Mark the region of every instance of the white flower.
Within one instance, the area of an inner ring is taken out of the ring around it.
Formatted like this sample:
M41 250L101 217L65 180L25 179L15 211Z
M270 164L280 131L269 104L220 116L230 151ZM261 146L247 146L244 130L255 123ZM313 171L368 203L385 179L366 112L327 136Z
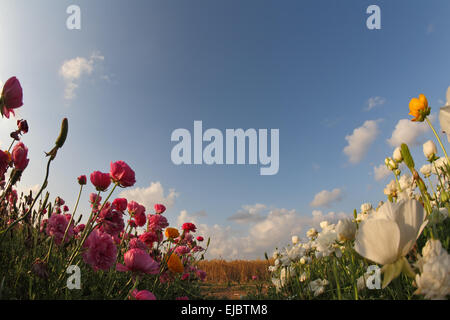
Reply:
M376 263L383 265L391 264L403 257L410 251L426 224L425 217L425 212L423 206L417 200L403 200L396 203L387 202L382 206L368 219L361 223L357 232L354 249L362 256Z
M384 190L384 194L388 196L391 195L395 194L397 191L397 184L395 180L391 180L391 181L386 187Z
M298 236L292 236L292 242L294 245L298 243L299 241L299 240Z
M436 146L433 141L429 140L427 142L423 144L423 152L426 158L430 160L431 159L437 154L437 150Z
M385 160L385 164L389 170L392 170L390 171L397 169L398 167L397 163L391 158L389 157L388 156Z
M398 147L394 150L393 155L393 159L397 162L402 162L403 158L402 159L401 149L402 148Z
M447 163L447 161L445 157L443 157L438 159L433 162L432 171L433 174L438 175L442 174L443 170L445 170Z
M303 282L307 279L307 275L304 271L304 274L303 272L299 278L299 281L302 282Z
M345 218L347 219L340 220L337 225L336 227L336 231L338 236L339 241L352 240L355 238L356 229L356 225L351 219Z
M361 206L361 212L364 213L372 210L372 204L370 203L363 203Z
M430 175L432 171L432 165L430 164L426 164L424 165L420 168L420 172L426 177L430 176Z
M277 259L279 257L279 253L278 250L275 250L273 254L273 259Z
M325 289L324 287L329 283L326 279L322 280L321 279L317 279L315 280L310 282L309 285L310 290L314 293L314 296L317 296L323 293Z
M450 294L450 256L445 249L443 249L439 240L434 240L430 239L422 250L423 258L420 258L418 264L421 274L417 274L415 281L418 288L414 294L423 294L426 299L438 299L442 300L446 299L446 296Z
M316 240L316 248L318 252L322 253L322 256L327 256L334 252L335 251L335 247L333 245L337 239L337 233L333 230L326 230L319 233L319 234Z
M312 228L308 230L306 234L308 238L310 238L311 239L316 237L318 233L316 229L314 228Z

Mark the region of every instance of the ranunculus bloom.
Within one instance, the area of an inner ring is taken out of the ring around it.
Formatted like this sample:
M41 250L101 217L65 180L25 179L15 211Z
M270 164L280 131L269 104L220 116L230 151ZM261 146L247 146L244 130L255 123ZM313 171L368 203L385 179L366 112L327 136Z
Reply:
M74 234L77 235L81 233L85 228L85 224L81 224L77 225L74 229Z
M113 209L109 202L108 202L102 210L98 216L97 221L100 225L100 229L105 232L113 236L117 236L124 230L124 226L123 213L119 211Z
M437 154L437 150L436 146L432 140L428 140L427 142L423 144L423 152L426 158L429 160L433 159L436 154Z
M420 202L416 200L402 200L396 203L388 202L384 204L374 213L360 224L356 236L354 248L356 252L367 259L384 266L382 271L386 274L383 279L383 289L387 286L391 280L401 272L411 275L412 271L405 257L414 245L427 223L425 210Z
M7 118L9 118L10 113L15 114L13 109L20 108L23 104L23 95L22 88L19 81L16 77L12 77L8 79L3 88L0 98L0 110L1 114Z
M134 238L130 240L128 245L129 249L133 249L136 248L141 249L145 251L147 250L147 246L142 241L137 238Z
M184 267L178 255L174 253L172 253L169 258L167 262L167 265L170 271L174 273L183 273L184 269Z
M84 245L87 249L83 254L83 260L88 264L96 271L100 269L103 270L107 270L112 267L115 262L117 253L117 248L114 243L113 239L110 235L99 230L97 228L91 232Z
M22 119L23 120L17 120L17 124L19 132L21 132L23 134L28 133L29 128L28 125L27 121Z
M95 203L96 207L98 207L100 204L102 199L103 198L95 193L91 193L89 198L90 198L91 207L93 207Z
M173 228L166 228L165 232L165 236L168 238L176 238L180 235L177 229Z
M122 212L126 210L127 208L127 199L123 198L117 198L113 201L112 205L115 209Z
M17 170L21 170L23 171L27 166L29 162L29 160L27 157L28 153L28 149L21 141L14 146L12 153L12 158L14 165Z
M160 204L155 204L154 207L156 214L161 214L165 212L166 211L166 207L164 205Z
M192 223L185 223L182 225L182 229L186 232L195 232L196 230L196 226Z
M48 235L53 237L56 244L60 245L64 236L65 231L68 225L70 218L69 214L69 218L65 215L57 214L53 214L47 222L46 231ZM68 242L73 235L74 235L73 224L71 224L66 235L65 242Z
M186 254L190 252L190 248L186 246L180 246L176 247L174 251L176 251L174 252L181 256L182 255Z
M161 231L165 228L169 226L169 224L166 218L166 217L163 216L158 214L150 214L147 216L148 220L148 229L151 230L157 231Z
M132 293L132 296L137 300L156 300L156 298L154 294L146 290L143 290L139 291L136 289L134 289Z
M96 187L97 191L105 191L109 186L111 182L111 179L109 174L107 173L103 173L99 171L94 171L90 176L91 183Z
M430 108L428 108L428 102L426 96L420 93L419 98L413 98L410 100L409 107L410 111L409 115L413 116L414 118L410 121L416 121L423 122L430 111Z
M350 241L354 239L355 237L356 229L357 231L356 225L351 219L348 218L340 220L336 226L336 232L340 241L346 241L346 240Z
M129 187L134 185L136 181L135 176L135 172L123 161L118 161L116 162L111 162L110 167L110 174L111 178L114 182L118 182L120 186L125 187Z
M155 232L151 230L149 231L144 233L139 236L139 240L146 244L148 247L152 247L152 246L154 242L158 242L160 240L158 234Z
M118 263L116 269L123 272L129 271L134 272L140 272L148 274L155 274L159 272L159 264L151 258L149 254L145 251L138 248L134 248L127 251L124 255L124 261L125 265Z
M196 240L200 242L204 241L204 238L201 236L199 236L195 239L198 239Z
M77 178L79 184L82 185L86 185L87 181L86 175L82 175Z
M145 213L146 208L143 206L134 201L130 201L127 206L130 216L134 218L133 220L136 225L139 226L144 226L146 222L146 218Z

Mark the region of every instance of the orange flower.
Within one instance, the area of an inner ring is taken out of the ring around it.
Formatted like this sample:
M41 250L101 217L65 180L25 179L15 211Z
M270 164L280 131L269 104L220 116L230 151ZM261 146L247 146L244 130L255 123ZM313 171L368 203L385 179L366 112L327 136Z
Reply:
M177 229L173 228L169 228L171 227L167 228L166 228L165 232L165 236L168 238L177 238L179 235L179 233Z
M177 254L172 253L169 258L167 264L168 267L171 272L176 273L183 273L184 269L183 265L180 259Z
M410 121L417 121L422 122L424 121L426 116L430 114L430 109L428 106L428 102L426 96L420 93L419 98L412 98L409 104L409 107L410 111L409 115L412 115L414 118Z

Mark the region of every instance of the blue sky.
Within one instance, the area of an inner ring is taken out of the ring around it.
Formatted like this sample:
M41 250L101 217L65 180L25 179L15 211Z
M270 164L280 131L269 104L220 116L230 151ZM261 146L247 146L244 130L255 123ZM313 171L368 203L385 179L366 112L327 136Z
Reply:
M211 257L261 257L268 248L287 243L294 234L304 235L307 227L315 223L311 217L314 210L349 214L363 203L384 200L383 189L392 177L376 180L373 172L395 148L389 143L400 120L407 119L409 99L425 93L434 113L445 103L450 67L449 53L450 5L449 1L236 1L105 1L43 1L3 0L0 5L0 36L2 47L0 54L0 80L4 82L12 75L19 77L24 90L24 104L17 116L28 120L31 132L22 139L29 148L31 162L22 180L23 189L34 186L43 180L45 160L42 153L51 149L63 117L68 117L70 129L66 144L52 167L49 189L53 196L59 195L73 207L78 189L76 176L98 170L108 172L110 161L124 160L136 171L138 189L131 194L148 202L165 199L169 204L168 219L175 224L185 218L196 222L204 233L213 236ZM193 131L193 120L202 120L204 128L280 129L280 170L276 176L259 176L259 166L175 166L170 159L172 131L180 127ZM422 142L432 138L430 130L400 126L395 137L408 140L419 165L426 163L421 150ZM366 8L373 3L381 7L381 30L368 30ZM81 7L81 30L68 30L66 9L71 3ZM8 148L13 121L1 120L0 148ZM314 207L310 204L319 192L335 190L336 201ZM69 79L60 72L64 64L78 58L80 75ZM353 159L344 151L354 133ZM89 185L84 193L82 210L87 211L87 195L94 189ZM243 213L250 218L245 221L229 220ZM75 86L69 99L65 93L71 84ZM360 133L370 136L358 144ZM369 100L376 103L369 111ZM353 132L365 124L365 129Z

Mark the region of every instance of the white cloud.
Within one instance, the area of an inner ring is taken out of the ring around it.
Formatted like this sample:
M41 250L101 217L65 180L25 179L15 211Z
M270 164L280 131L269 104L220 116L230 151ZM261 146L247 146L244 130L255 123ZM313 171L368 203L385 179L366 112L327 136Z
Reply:
M422 144L421 136L430 130L429 126L424 122L413 122L409 119L400 119L396 125L391 137L387 140L389 144L393 147L397 147L404 143L408 145L409 147ZM429 118L432 122L436 116L432 115Z
M325 190L323 190L316 194L313 200L310 204L310 206L315 207L326 207L330 206L330 204L334 202L338 202L342 200L343 194L342 189L336 188L331 191Z
M120 197L127 198L128 202L133 200L145 206L147 210L153 209L154 205L158 203L162 204L168 209L172 208L174 205L176 197L179 195L174 189L169 189L168 195L165 195L164 189L160 182L151 182L150 186L145 188L138 188L140 187L125 190L120 193Z
M64 62L60 69L60 74L64 79L66 83L65 91L64 95L65 99L70 100L74 99L76 96L75 91L78 87L80 82L83 75L89 75L93 72L97 62L104 60L104 56L100 55L98 52L94 52L89 58L79 57L64 61Z
M242 209L238 211L227 219L238 223L247 223L256 222L260 221L264 219L264 216L260 213L267 208L267 206L263 204L257 204L253 205L246 205L242 206Z
M374 177L376 181L380 181L387 177L391 174L391 171L387 168L385 164L380 164L382 165L376 166L374 168Z
M247 229L243 230L238 230L229 226L211 225L199 223L198 218L190 215L186 210L181 211L177 221L180 226L185 222L191 222L197 225L197 234L202 235L205 239L210 238L210 246L205 257L209 259L223 258L228 260L237 259L263 259L266 251L270 256L277 247L281 248L289 244L292 236L296 235L300 236L305 234L310 227L314 227L319 228L319 223L324 220L328 220L331 223L336 223L338 219L349 216L344 213L329 212L327 215L316 209L311 215L307 216L299 214L296 210L280 209L271 209L264 219L252 225L247 225Z
M368 111L369 111L375 107L379 105L383 105L386 101L386 99L382 97L376 96L374 97L370 97L367 102L367 106L365 110Z
M379 132L377 122L381 120L366 120L362 126L355 129L352 134L345 137L348 143L348 145L344 148L343 152L349 157L349 161L355 164L360 162L364 157L369 149L370 146L376 138Z

